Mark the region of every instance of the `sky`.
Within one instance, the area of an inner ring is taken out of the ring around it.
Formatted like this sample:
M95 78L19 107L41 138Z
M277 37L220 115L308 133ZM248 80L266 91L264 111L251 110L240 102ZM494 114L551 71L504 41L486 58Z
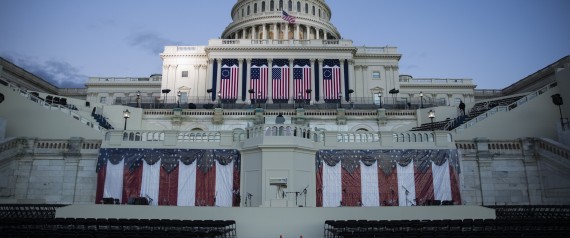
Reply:
M478 89L501 89L570 54L570 1L566 0L326 0L332 11L332 21L344 39L352 39L355 46L395 46L402 55L399 66L400 74L407 74L417 78L472 78ZM60 87L83 87L88 77L146 77L162 71L162 62L159 55L166 45L207 45L209 39L218 38L231 21L230 12L236 0L15 0L1 0L0 5L0 56Z

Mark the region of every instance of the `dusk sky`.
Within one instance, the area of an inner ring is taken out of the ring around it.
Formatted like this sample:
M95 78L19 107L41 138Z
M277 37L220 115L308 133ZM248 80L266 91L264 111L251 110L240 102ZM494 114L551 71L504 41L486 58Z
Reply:
M402 55L400 63L400 74L409 74L416 78L472 78L479 89L501 89L570 54L570 0L326 0L332 11L332 21L344 38L353 40L355 46L396 46ZM165 45L207 45L209 39L219 37L226 26L231 22L230 11L236 0L98 0L94 1L64 0L1 0L0 5L0 56L60 87L83 87L87 77L147 77L155 73L161 73L162 62L159 56Z

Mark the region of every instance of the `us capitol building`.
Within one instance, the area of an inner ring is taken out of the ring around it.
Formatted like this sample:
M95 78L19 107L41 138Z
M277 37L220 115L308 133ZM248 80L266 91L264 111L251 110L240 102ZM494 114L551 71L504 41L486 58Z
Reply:
M243 236L254 237L239 225L242 220L259 219L268 225L259 234L274 235L271 230L284 224L270 220L276 212L291 224L315 222L312 214L329 219L380 219L433 216L429 211L403 212L394 209L445 204L454 209L468 210L443 212L449 217L461 216L485 205L569 204L570 194L570 125L567 119L570 108L570 57L565 57L502 89L478 89L471 78L419 78L400 74L399 63L402 56L396 47L354 46L351 40L344 38L331 22L332 11L324 0L238 0L230 12L233 20L220 36L201 46L166 46L160 56L163 61L162 73L144 77L89 77L84 89L59 88L4 59L0 66L0 176L0 203L21 203L74 204L95 214L138 214L139 206L125 206L140 201L148 202L156 217L185 217L184 213L169 208L175 206L203 219L236 219ZM322 221L318 227L299 228L309 234L322 233ZM73 217L73 206L63 212Z

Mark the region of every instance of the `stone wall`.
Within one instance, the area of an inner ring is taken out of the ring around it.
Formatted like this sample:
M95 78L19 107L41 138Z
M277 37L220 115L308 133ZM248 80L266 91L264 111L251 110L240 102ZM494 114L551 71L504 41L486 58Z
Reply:
M69 140L20 140L24 145L19 153L8 158L0 158L0 174L4 179L0 184L0 202L13 203L39 203L62 204L93 204L95 199L96 183L96 175L95 168L100 142L94 141L84 141L80 138L73 138Z
M467 205L481 205L570 204L570 161L568 157L570 152L552 142L529 138L512 141L495 141L480 138L473 140L455 142L461 154L461 186L462 204ZM86 141L80 138L72 138L68 140L53 140L19 139L12 141L8 147L5 143L0 145L0 177L0 203L44 203L67 204L91 204L95 203L96 181L96 161L101 141Z
M472 141L458 141L457 145L462 154L461 174L462 184L462 194L463 204L470 205L520 205L561 204L570 204L570 197L560 192L570 190L570 173L567 166L560 164L557 168L550 166L552 157L539 154L536 146L537 140L529 138L512 141L490 141L486 139L479 138ZM554 175L556 176L558 187L545 187Z

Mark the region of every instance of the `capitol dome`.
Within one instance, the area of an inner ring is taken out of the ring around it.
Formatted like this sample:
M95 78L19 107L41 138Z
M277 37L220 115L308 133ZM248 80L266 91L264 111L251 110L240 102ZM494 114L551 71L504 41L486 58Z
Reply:
M331 10L324 0L239 0L232 9L231 14L233 21L227 26L222 35L222 39L241 39L264 40L299 40L322 39L341 39L340 34L330 21L331 15ZM287 21L282 17L286 14L292 16L291 20Z

